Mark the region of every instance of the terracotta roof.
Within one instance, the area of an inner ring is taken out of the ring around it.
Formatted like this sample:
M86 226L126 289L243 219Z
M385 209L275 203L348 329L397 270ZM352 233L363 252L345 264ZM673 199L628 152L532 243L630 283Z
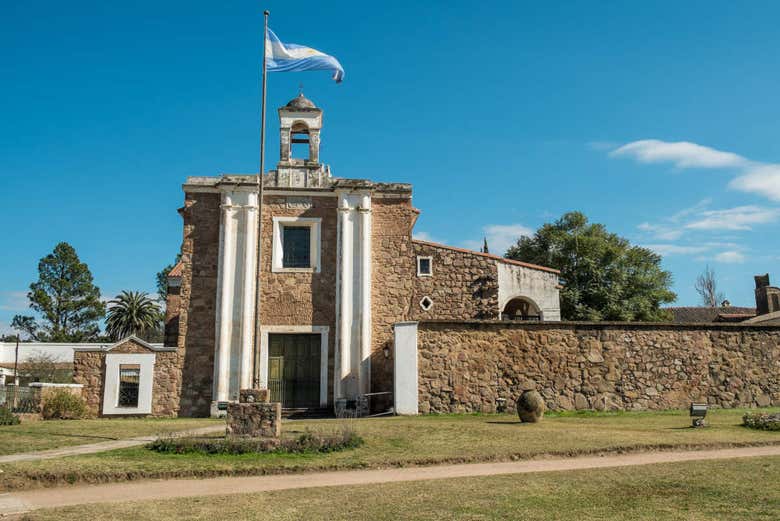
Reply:
M171 270L168 274L168 277L180 277L182 276L183 268L183 262L179 261Z
M484 253L466 249L446 245L417 239L413 239L413 242L430 246L447 249L458 252L472 254L489 258L508 264L521 266L526 268L539 270L553 273L560 274L560 271L552 268L546 267L505 258L500 256L488 253Z
M710 323L718 321L736 321L738 317L745 319L755 316L755 309L746 307L711 307L699 306L697 307L670 307L664 308L672 313L672 321L675 323Z

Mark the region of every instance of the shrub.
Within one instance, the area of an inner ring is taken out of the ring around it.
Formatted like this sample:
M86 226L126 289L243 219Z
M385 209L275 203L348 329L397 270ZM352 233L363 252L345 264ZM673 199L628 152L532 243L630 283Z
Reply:
M231 437L209 438L167 437L160 438L150 443L145 447L156 452L174 454L190 454L194 453L207 454L236 455L254 453L297 454L334 452L347 449L356 448L362 445L364 441L354 430L345 428L340 431L332 434L324 434L311 431L305 432L294 438L279 439L273 438L247 438Z
M0 406L0 426L11 425L16 425L20 423L19 418L11 412L11 410L4 406Z
M743 425L749 428L772 431L780 431L780 413L771 414L765 413L748 413L743 416Z
M66 389L54 389L46 398L41 410L42 417L46 420L55 419L79 419L86 416L86 403L80 396L76 396Z

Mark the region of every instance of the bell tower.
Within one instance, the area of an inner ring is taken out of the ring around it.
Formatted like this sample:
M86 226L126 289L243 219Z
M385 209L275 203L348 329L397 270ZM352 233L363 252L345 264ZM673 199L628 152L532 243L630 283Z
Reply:
M283 107L278 109L280 124L280 157L274 177L275 185L279 187L321 187L329 184L330 176L329 167L320 163L319 155L320 139L320 133L322 126L322 110L301 93ZM308 153L306 158L293 158L293 144L308 144Z

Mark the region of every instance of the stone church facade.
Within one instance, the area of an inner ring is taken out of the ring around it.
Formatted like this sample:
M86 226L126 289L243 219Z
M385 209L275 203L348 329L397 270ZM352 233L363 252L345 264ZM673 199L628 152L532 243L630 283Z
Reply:
M279 110L281 151L278 166L262 177L262 205L259 200L258 175L230 175L188 178L184 186L184 206L179 210L184 222L181 263L171 272L166 317L166 346L176 348L181 387L170 399L177 414L187 416L218 415L226 402L237 400L240 388L265 388L288 409L332 409L340 400L369 395L380 397L393 391L393 325L402 321L487 319L560 321L558 271L482 253L413 239L412 231L420 212L412 204L412 185L401 183L385 183L336 177L318 158L324 112L301 94ZM292 144L308 144L308 158L292 158Z

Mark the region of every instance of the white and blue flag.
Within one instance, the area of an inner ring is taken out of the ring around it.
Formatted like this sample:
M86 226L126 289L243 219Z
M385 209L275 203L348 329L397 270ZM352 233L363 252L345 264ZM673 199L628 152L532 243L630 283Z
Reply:
M341 82L344 76L344 70L336 58L309 47L290 43L283 43L269 28L266 43L266 70L270 72L278 72L318 70L330 70L334 71L333 79L337 82Z

